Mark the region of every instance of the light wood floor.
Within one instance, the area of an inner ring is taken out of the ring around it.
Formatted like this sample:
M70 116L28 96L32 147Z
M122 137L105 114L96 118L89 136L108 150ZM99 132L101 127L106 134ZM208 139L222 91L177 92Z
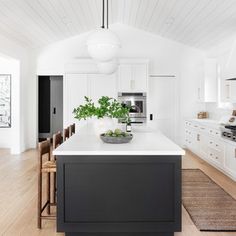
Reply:
M0 227L0 235L9 236L15 236L19 235L26 236L44 235L46 236L63 235L65 234L56 233L55 221L44 221L42 230L38 230L36 226L37 177L37 150L30 150L20 155L10 155L8 150L0 149ZM209 165L192 154L188 152L187 154L183 159L183 168L199 168L207 174L216 182L220 185L236 199L236 183ZM183 225L181 233L176 233L175 236L236 236L236 232L201 232L197 230L184 208L183 209Z

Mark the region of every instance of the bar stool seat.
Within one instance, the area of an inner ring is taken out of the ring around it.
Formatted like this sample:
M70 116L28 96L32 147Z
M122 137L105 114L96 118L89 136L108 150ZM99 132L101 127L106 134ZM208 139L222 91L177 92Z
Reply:
M55 173L56 171L56 161L54 160L49 160L51 161L47 161L42 164L42 172L47 173Z

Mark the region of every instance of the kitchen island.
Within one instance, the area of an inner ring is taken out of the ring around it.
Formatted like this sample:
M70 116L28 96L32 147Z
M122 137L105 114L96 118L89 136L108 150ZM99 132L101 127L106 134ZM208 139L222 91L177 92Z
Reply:
M181 156L185 154L183 150L159 132L154 133L150 132L136 132L131 142L126 144L109 144L103 143L101 139L94 134L75 134L55 150L53 154L57 156L57 232L66 232L66 236L124 236L173 236L174 232L181 231Z

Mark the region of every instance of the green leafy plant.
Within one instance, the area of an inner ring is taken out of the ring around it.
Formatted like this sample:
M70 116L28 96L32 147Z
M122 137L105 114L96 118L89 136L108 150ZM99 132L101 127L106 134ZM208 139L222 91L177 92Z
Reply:
M76 119L80 120L83 119L85 120L92 117L96 117L99 119L104 117L108 117L113 118L122 119L122 121L127 122L129 121L129 112L130 108L126 107L123 106L120 102L113 98L111 98L107 96L102 96L98 101L98 106L95 106L94 102L89 97L85 96L85 104L81 105L73 110L73 114L74 114Z

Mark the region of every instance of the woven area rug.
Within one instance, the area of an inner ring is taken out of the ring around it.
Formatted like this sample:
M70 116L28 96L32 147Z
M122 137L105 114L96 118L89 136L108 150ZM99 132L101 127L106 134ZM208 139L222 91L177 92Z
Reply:
M197 228L202 231L236 231L236 200L226 192L217 184L199 169L183 169L182 172L182 202L184 206Z

